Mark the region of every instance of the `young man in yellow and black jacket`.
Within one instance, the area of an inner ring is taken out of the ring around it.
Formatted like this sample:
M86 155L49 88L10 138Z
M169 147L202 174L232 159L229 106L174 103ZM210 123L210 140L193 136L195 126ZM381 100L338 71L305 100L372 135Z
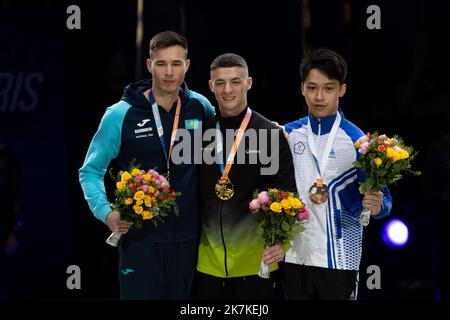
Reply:
M262 259L274 272L278 267L277 263L284 258L284 248L278 244L265 249L262 238L256 234L257 222L250 212L249 206L255 190L263 191L269 188L277 188L287 191L296 191L293 163L288 143L280 129L269 120L251 109L247 103L247 91L252 87L252 82L245 59L235 54L228 53L217 57L211 65L210 89L215 95L219 108L219 114L209 120L205 128L203 147L203 162L200 169L199 182L201 200L200 207L202 223L196 279L194 290L195 297L199 299L270 299L274 298L273 275L269 280L257 276ZM212 142L206 141L210 137Z

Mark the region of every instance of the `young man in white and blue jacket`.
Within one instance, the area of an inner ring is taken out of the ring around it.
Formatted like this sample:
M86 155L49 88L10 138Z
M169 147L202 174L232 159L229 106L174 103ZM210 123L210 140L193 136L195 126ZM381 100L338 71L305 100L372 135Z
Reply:
M285 293L288 299L356 299L358 274L362 249L363 227L358 220L363 207L370 209L374 218L381 218L389 215L392 207L392 199L387 186L381 192L369 191L362 195L359 192L359 183L364 181L364 173L353 166L353 162L360 156L354 145L355 141L365 134L345 117L339 107L339 100L346 92L345 80L347 72L347 63L338 53L322 47L307 54L302 61L300 68L301 90L308 107L308 116L284 125L288 135L294 162L297 190L310 211L310 218L303 233L296 235L291 247L285 256L285 262L282 267L282 274Z

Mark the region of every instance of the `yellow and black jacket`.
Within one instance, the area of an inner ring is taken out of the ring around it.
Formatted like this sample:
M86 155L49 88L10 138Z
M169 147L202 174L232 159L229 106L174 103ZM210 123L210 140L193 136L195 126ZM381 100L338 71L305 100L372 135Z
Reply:
M244 135L238 150L228 177L234 186L234 196L228 200L220 200L215 193L215 184L221 176L220 166L216 163L206 164L204 160L201 166L199 179L200 209L202 224L197 271L218 277L237 277L254 275L258 273L264 248L263 240L256 234L257 222L250 212L249 206L255 190L263 191L270 187L288 191L296 191L293 162L288 143L282 131L269 120L252 110L252 115L246 131L255 130L257 138L257 145ZM238 129L246 113L246 109L235 117L224 118L217 115L210 119L204 129L215 129L218 120L222 134L224 164L226 161L232 141L227 141L226 129ZM273 175L261 175L261 169L270 167L274 165L274 161L278 161L278 169ZM216 144L207 141L202 143L204 152ZM238 161L239 153L245 154L245 161ZM264 153L272 159L271 164L264 160ZM257 161L250 161L253 155L253 160L256 154ZM279 266L275 265L270 270L275 270Z

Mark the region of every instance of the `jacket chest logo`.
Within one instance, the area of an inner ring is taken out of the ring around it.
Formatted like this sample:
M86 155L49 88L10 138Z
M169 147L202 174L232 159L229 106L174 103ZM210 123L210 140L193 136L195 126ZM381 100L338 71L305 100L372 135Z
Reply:
M305 145L301 142L297 142L294 146L294 153L300 155L303 153L305 149Z
M143 119L143 120L137 123L134 132L136 136L135 137L136 139L141 138L149 137L153 136L153 129L150 124L150 119ZM147 123L149 125L145 127L144 127Z
M334 149L332 149L329 154L329 158L336 159L336 154Z
M140 122L138 123L137 124L138 127L142 127L148 122L150 122L150 119L145 119Z

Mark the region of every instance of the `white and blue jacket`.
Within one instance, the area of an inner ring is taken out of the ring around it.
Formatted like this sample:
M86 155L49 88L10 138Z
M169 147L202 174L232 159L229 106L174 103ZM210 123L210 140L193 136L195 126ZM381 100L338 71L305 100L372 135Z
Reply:
M296 235L285 257L286 262L331 269L350 270L358 270L361 257L363 229L359 222L359 217L362 210L362 196L359 192L359 183L365 180L362 170L354 168L353 162L359 158L358 150L354 147L354 142L365 134L352 123L344 118L343 112L339 111L342 119L330 152L327 167L322 177L323 183L329 187L329 197L327 202L321 205L313 204L308 197L308 191L318 177L318 171L308 143L307 127L310 122L317 147L318 159L322 157L330 131L337 115L332 115L321 119L317 119L311 115L285 125L285 129L289 136L290 146L294 162L296 181L298 192L310 212L310 218L303 233ZM373 217L380 218L389 215L392 207L392 199L387 187L383 189L384 196L380 214Z

